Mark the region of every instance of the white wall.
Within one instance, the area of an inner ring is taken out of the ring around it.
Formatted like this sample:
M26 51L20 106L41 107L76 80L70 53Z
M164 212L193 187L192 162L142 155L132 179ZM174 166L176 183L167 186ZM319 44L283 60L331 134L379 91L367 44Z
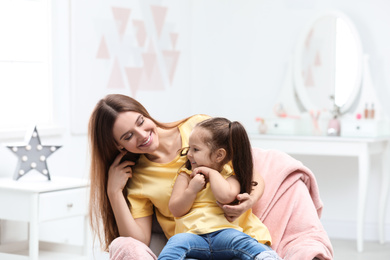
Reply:
M159 93L140 92L139 99L161 121L179 119L187 115L198 113L223 116L243 122L249 132L256 132L257 126L254 118L269 113L277 97L285 77L287 62L292 52L299 33L313 14L323 9L339 9L348 15L355 24L361 36L364 51L371 56L371 69L376 90L380 93L379 97L384 101L389 97L388 87L390 82L390 74L385 72L390 70L390 35L387 28L390 23L390 17L387 13L390 8L390 2L383 0L361 1L347 0L221 0L195 0L188 3L192 10L182 10L192 15L178 15L182 20L180 29L184 36L182 46L183 58L173 85L163 96L166 101L166 106L154 106L154 100L160 97ZM41 135L42 144L63 144L62 148L52 155L48 161L50 173L55 176L88 177L88 160L87 139L85 135L72 135L70 126L71 90L69 0L58 0L53 2L55 12L53 16L54 26L54 80L57 121L63 130L60 135L50 136ZM355 160L350 158L299 156L298 159L311 168L317 177L322 199L325 205L322 219L330 237L355 238L356 234L355 224L356 220L357 168ZM373 169L369 187L369 197L367 203L366 234L368 239L377 239L377 198L380 185L379 166ZM3 145L0 149L0 176L12 177L17 159ZM390 241L390 220L387 216L386 226L386 238ZM173 12L180 14L179 8L172 7ZM384 102L386 109L390 110L388 102ZM0 140L5 144L14 140ZM390 204L386 214L390 217ZM175 2L170 1L170 6L175 6Z

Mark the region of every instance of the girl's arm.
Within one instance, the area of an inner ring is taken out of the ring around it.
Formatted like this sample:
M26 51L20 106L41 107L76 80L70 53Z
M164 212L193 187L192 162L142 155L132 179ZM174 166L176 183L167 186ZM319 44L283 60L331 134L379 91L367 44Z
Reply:
M218 202L222 204L228 204L234 201L236 197L240 192L240 184L235 176L231 176L226 179L217 171L213 169L206 167L199 167L192 171L196 174L200 173L204 174L209 181L212 192Z
M180 217L186 214L191 208L196 198L197 193L204 188L206 183L205 178L202 174L197 174L191 179L189 175L185 173L180 173L177 177L173 188L171 197L169 203L169 209L172 213L174 217Z
M254 168L253 175L253 181L259 183L255 186L253 186L253 188L250 194L246 193L242 194L238 194L236 198L239 202L239 204L237 205L225 205L221 204L220 206L223 210L227 219L232 222L249 209L253 207L253 206L261 197L264 191L264 187L265 187L264 181L261 175Z
M124 154L119 154L111 166L108 174L107 193L115 218L118 227L119 235L121 236L134 238L148 245L150 244L152 223L152 216L134 219L130 211L122 192L129 178L132 178L132 171L131 167L135 163L127 161L120 163L120 161Z

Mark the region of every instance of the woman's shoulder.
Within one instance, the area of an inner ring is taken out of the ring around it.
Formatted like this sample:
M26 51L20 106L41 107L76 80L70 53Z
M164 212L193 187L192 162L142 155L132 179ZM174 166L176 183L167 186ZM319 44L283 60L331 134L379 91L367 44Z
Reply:
M203 114L198 114L194 115L190 117L184 122L182 123L185 124L186 124L186 123L194 126L196 124L207 119L211 118L211 116Z
M184 128L192 130L192 129L196 124L209 118L210 118L210 116L203 114L197 114L188 118L181 124L181 128Z
M179 126L180 131L183 138L186 140L188 139L188 136L196 124L209 118L210 118L210 116L202 114L197 114L188 118L182 122ZM186 144L185 146L187 146Z

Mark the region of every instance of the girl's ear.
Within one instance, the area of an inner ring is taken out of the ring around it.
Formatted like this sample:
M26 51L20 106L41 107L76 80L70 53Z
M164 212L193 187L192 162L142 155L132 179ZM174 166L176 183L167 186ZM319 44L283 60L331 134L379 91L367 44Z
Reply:
M219 163L220 163L225 159L226 155L226 150L223 148L219 148L216 152L216 162Z

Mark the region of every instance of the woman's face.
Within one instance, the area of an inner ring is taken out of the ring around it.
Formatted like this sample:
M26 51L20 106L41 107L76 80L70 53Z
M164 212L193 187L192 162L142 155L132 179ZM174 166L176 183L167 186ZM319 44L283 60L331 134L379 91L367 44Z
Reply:
M157 149L159 145L159 141L157 132L157 128L153 121L145 117L139 113L135 112L127 111L129 112L123 112L119 114L114 124L113 128L113 132L114 138L120 149L124 148L128 151L134 153L140 154L151 153Z

